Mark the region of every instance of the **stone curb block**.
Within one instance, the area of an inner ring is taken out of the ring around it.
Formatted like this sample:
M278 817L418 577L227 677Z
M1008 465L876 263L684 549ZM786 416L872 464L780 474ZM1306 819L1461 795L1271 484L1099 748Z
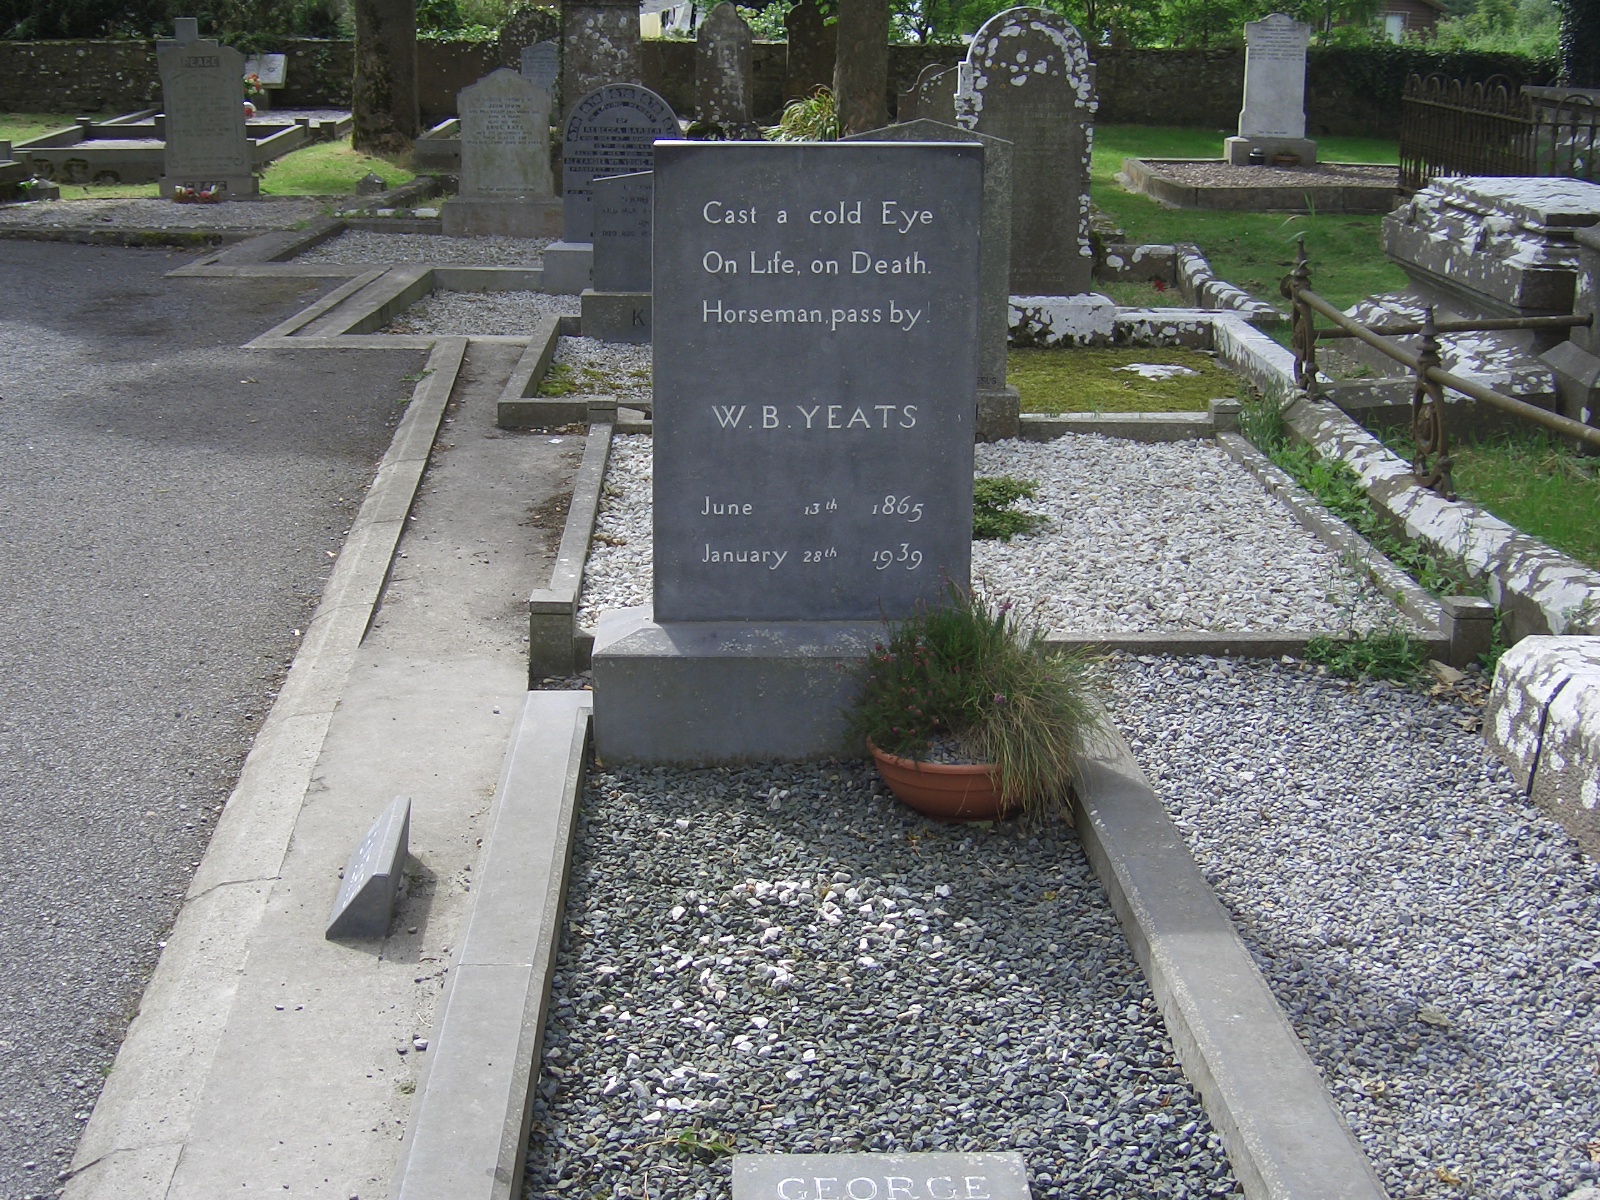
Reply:
M592 636L584 644L576 625L576 614L585 565L597 519L608 461L613 425L599 421L588 430L584 456L575 479L565 526L548 587L534 592L529 599L530 642L529 676L565 675L587 667L587 648L592 645Z

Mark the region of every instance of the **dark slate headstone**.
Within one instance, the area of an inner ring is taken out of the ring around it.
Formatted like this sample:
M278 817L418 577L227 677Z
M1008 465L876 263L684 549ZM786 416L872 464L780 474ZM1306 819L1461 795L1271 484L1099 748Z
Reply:
M908 90L898 94L894 120L898 122L906 122L917 119L920 115L920 88L927 79L949 68L939 63L931 63L924 66Z
M161 195L170 198L176 189L218 190L229 199L257 196L258 186L253 171L253 155L246 131L243 90L244 58L237 50L208 39L181 40L184 22L179 20L179 40L161 42L156 49L165 118L164 174L160 182Z
M515 71L501 67L458 93L461 150L460 195L464 197L483 196L507 199L548 199L554 196L554 182L549 160L550 93Z
M696 120L741 134L747 132L751 122L753 87L753 33L731 0L720 0L700 24L696 40Z
M551 96L555 96L560 74L560 47L556 42L544 41L524 48L520 55L520 73L532 82L546 90Z
M663 98L637 84L615 84L600 88L579 99L567 121L563 148L564 242L585 243L592 241L592 206L591 185L593 178L651 170L653 145L656 140L676 138L680 132L675 114Z
M387 933L408 848L410 799L398 796L373 824L347 863L326 931L325 938L383 938Z
M594 90L608 84L637 84L642 78L642 46L638 0L568 0L561 5L561 98L567 115Z
M1019 399L1015 391L1006 389L1006 369L1010 313L1010 270L1012 147L1009 142L927 119L918 119L855 135L846 141L937 142L976 142L984 147L983 199L980 226L980 282L979 286L977 403L979 440L996 440L1017 435Z
M960 125L1014 143L1014 176L1012 212L1011 292L1018 295L1076 295L1089 291L1093 259L1089 238L1089 191L1092 124L1097 107L1092 67L1084 41L1075 28L1055 14L1036 8L1016 8L1000 13L984 24L969 47L963 89L955 98Z
M836 26L826 23L814 0L801 0L785 15L786 57L784 101L807 98L819 87L832 87L834 74L836 43Z
M593 180L594 245L592 275L595 291L649 293L651 287L653 172L639 172Z
M1019 1152L961 1153L734 1155L732 1200L1031 1200L1024 1158Z
M664 142L656 147L655 209L654 612L655 621L850 621L902 616L969 578L982 149L974 145L852 143L812 144Z

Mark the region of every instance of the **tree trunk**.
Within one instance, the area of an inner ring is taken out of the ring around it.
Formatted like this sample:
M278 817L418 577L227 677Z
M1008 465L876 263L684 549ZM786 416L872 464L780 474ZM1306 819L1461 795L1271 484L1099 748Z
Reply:
M1561 36L1562 83L1574 87L1600 88L1600 6L1593 0L1563 0Z
M368 153L400 154L409 149L419 132L415 0L354 0L355 32L355 69L353 89L353 146Z

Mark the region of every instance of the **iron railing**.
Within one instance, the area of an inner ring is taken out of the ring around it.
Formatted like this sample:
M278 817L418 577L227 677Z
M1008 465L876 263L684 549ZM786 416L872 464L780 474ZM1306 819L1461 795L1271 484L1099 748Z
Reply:
M1400 144L1401 190L1414 193L1436 177L1481 175L1567 177L1600 183L1600 106L1588 95L1539 88L1534 96L1514 89L1503 75L1470 84L1433 74L1425 79L1413 74L1404 89Z
M1368 326L1355 321L1310 289L1310 269L1302 237L1293 271L1282 279L1279 292L1292 303L1291 321L1295 385L1318 401L1316 345L1319 340L1356 338L1409 369L1414 374L1411 432L1415 449L1411 469L1416 480L1448 499L1455 499L1443 394L1447 388L1514 416L1525 419L1600 451L1600 428L1494 391L1441 369L1439 334L1495 330L1588 327L1594 317L1570 315L1435 322L1433 306L1426 306L1424 322ZM1421 334L1419 349L1415 355L1385 339ZM1314 325L1317 314L1334 323L1331 329Z

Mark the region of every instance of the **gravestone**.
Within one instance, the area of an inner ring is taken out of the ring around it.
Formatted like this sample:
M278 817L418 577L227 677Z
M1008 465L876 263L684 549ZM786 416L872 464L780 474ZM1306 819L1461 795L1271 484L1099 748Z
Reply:
M929 63L923 67L909 89L905 92L897 93L894 121L902 123L918 119L920 115L920 87L924 81L946 69L943 64Z
M784 101L809 98L818 87L833 88L837 35L836 26L826 23L814 0L801 0L784 17L786 39L786 59L784 93Z
M957 119L963 127L1013 142L1011 289L1013 295L1076 295L1089 291L1093 261L1089 237L1089 184L1093 118L1097 108L1093 71L1085 43L1075 28L1054 14L1038 8L1014 8L998 14L983 25L969 47L956 100Z
M1304 107L1307 49L1312 27L1279 12L1245 25L1246 49L1243 106L1239 116L1238 136L1225 139L1225 157L1232 165L1247 165L1250 152L1260 149L1269 161L1277 154L1294 154L1306 165L1316 162L1316 143L1305 137L1306 121Z
M593 180L593 288L581 293L581 335L611 342L648 343L651 339L651 284L653 172L641 172Z
M270 90L282 90L286 85L287 63L287 55L282 53L268 53L249 56L245 59L243 73L247 75L254 74L263 88Z
M642 78L642 55L638 0L569 0L561 5L561 88L564 126L574 107L597 89L609 84L637 84Z
M228 199L254 198L260 193L253 168L253 151L246 132L243 90L244 58L237 50L208 39L184 39L193 29L193 19L178 19L176 39L158 43L157 62L162 84L165 141L163 174L159 182L160 195L170 199L182 188L194 193L210 192Z
M592 179L650 170L653 164L652 149L655 140L680 136L678 121L670 106L660 96L637 84L613 84L598 89L579 99L567 121L563 145L563 220L562 241L545 248L545 291L576 295L589 286L592 261Z
M841 133L850 134L880 127L887 123L888 55L888 0L854 0L838 7L836 53L833 89Z
M385 937L390 923L408 849L410 800L399 796L379 816L347 862L325 933L327 939L352 938L372 939Z
M982 209L979 230L978 361L975 434L979 441L991 441L1018 436L1020 403L1018 391L1005 383L1010 314L1010 270L1012 147L1009 142L931 120L919 119L852 136L845 141L941 142L971 142L984 146Z
M903 616L968 580L971 548L973 401L977 368L978 230L981 222L983 149L965 144L663 142L656 147L654 227L654 601L652 611L611 614L601 621L594 653L597 751L609 758L681 762L840 754L848 749L840 713L852 682L840 666L860 660L881 632L881 619Z
M976 1200L1031 1200L1025 1160L1019 1152L997 1153L803 1154L738 1154L733 1157L732 1200Z
M560 78L560 45L552 41L544 41L524 48L520 55L520 73L530 81L546 90L552 98L552 109L558 98L557 88Z
M556 200L549 158L550 98L547 91L510 68L500 68L458 93L461 158L459 194L444 203L441 210L443 232L448 236L477 236L552 237L561 232L562 205Z
M696 37L696 122L703 126L712 126L724 136L734 138L760 136L752 121L753 69L753 34L731 0L721 0L702 21Z
M961 72L959 68L941 68L932 73L925 71L919 77L916 111L920 118L932 120L949 125L957 124L955 96Z

